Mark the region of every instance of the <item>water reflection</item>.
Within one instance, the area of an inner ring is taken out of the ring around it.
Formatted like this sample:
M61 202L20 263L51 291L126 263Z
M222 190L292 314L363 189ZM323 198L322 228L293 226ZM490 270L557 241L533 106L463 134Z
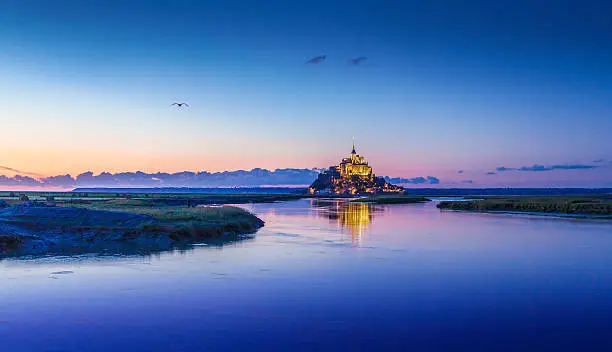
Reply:
M353 246L361 246L371 224L375 216L384 212L384 207L379 206L372 204L352 202L342 201L336 201L314 200L312 205L316 210L316 214L321 217L325 217L333 221L337 222L339 230L343 233L346 231L351 235L351 242Z
M242 247L244 244L255 240L256 234L229 234L217 237L203 239L197 243L182 243L176 244L170 247L148 248L144 248L140 247L136 244L123 244L102 250L88 249L76 249L72 252L55 252L51 251L43 254L24 254L19 252L6 254L0 257L0 263L7 262L32 262L41 263L47 261L68 261L77 262L82 261L101 260L108 261L137 259L142 258L149 259L153 258L160 259L166 256L185 256L193 252L202 248L221 251L227 247Z

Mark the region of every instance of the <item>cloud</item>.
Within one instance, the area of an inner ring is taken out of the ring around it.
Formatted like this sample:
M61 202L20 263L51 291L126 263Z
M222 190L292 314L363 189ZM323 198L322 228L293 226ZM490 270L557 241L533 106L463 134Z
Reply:
M68 175L63 175L48 177L41 179L42 183L46 186L49 186L63 188L71 188L75 187L76 183L74 178L67 174Z
M0 186L16 186L19 184L15 179L8 177L4 175L0 175Z
M498 173L494 172L487 172L486 175L495 175Z
M547 167L543 165L535 164L531 166L523 166L518 169L518 171L531 171L535 172L542 171L551 171L552 169L551 167Z
M8 167L4 166L1 166L0 164L0 169L4 170L9 171L20 173L22 173L22 172L13 168Z
M307 64L319 64L326 60L327 56L328 55L320 55L322 56L317 56L310 59L305 62Z
M93 172L85 172L73 178L71 175L61 175L42 178L38 180L30 177L17 175L13 177L0 176L0 186L46 187L66 189L80 187L187 187L249 187L283 185L305 186L311 183L320 173L322 169L294 169L290 168L271 170L257 168L250 171L242 170L217 172L213 173L204 171L200 172L185 171L176 173L145 173L140 171L134 172L115 173L103 172L96 176Z
M441 181L437 178L432 176L427 176L427 180L428 180L430 184L439 184L440 182Z
M599 166L595 165L579 164L561 164L548 166L537 164L529 166L523 166L519 168L510 168L502 166L496 168L496 172L518 171L533 172L537 172L557 170L582 170L598 168Z
M463 174L464 172L464 170L458 170L457 173L459 174Z
M552 171L553 170L576 170L593 169L599 167L594 165L574 164L570 164L568 165L555 165L551 166Z
M363 56L361 57L359 57L351 59L350 62L353 65L359 65L366 60L367 60L367 57Z
M39 187L44 184L40 181L28 176L17 175L13 177L8 177L4 175L0 175L0 186L12 186L35 187Z
M438 178L431 176L422 177L406 178L397 177L393 178L387 176L383 178L388 182L395 184L416 184L414 185L421 184L438 184L441 182Z
M596 159L598 160L594 160L593 163L602 163L606 161L605 159Z
M472 180L462 180L461 183L468 184L472 184L475 182Z
M13 168L5 166L1 166L0 164L0 170L10 171L11 172L23 175L29 175L37 177L42 177L42 175L30 172L23 171Z

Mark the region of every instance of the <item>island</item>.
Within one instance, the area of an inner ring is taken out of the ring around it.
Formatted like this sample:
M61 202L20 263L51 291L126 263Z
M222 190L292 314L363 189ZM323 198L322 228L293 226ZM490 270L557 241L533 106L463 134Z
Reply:
M482 212L523 213L528 214L551 215L570 217L612 218L612 197L608 195L591 195L589 196L559 196L537 197L524 196L504 197L487 197L483 199L468 199L457 201L442 201L436 206L440 209L447 210Z
M365 195L388 194L404 194L405 190L403 187L391 184L381 177L377 177L374 173L372 168L364 158L356 153L354 141L352 149L349 157L345 158L337 165L330 166L329 169L321 173L308 189L308 193L312 195L325 196L352 196Z

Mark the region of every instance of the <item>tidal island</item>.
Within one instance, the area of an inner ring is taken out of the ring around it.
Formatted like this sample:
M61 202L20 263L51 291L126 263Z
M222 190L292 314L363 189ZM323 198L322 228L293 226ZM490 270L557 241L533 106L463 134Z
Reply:
M431 201L424 197L407 195L406 191L403 187L389 183L382 177L376 176L372 168L363 156L358 155L353 141L352 150L348 157L342 159L339 164L331 166L326 170L320 174L307 190L307 193L315 197L349 197L351 202L371 203L382 204L405 204L426 202Z
M349 157L345 158L337 165L332 166L327 170L321 173L308 189L308 192L313 195L345 195L343 196L394 194L398 195L406 193L403 187L391 184L381 177L377 177L374 173L372 168L365 159L365 158L357 154L354 143Z

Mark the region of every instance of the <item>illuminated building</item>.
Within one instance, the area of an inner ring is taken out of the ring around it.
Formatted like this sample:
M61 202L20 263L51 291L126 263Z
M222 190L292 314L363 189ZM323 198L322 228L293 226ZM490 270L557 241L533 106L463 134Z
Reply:
M318 177L308 189L309 193L314 194L350 195L389 193L398 193L406 191L402 187L393 185L387 182L381 177L376 177L372 168L365 159L356 152L354 143L349 157L345 158L337 165L332 166L327 170L320 174Z

